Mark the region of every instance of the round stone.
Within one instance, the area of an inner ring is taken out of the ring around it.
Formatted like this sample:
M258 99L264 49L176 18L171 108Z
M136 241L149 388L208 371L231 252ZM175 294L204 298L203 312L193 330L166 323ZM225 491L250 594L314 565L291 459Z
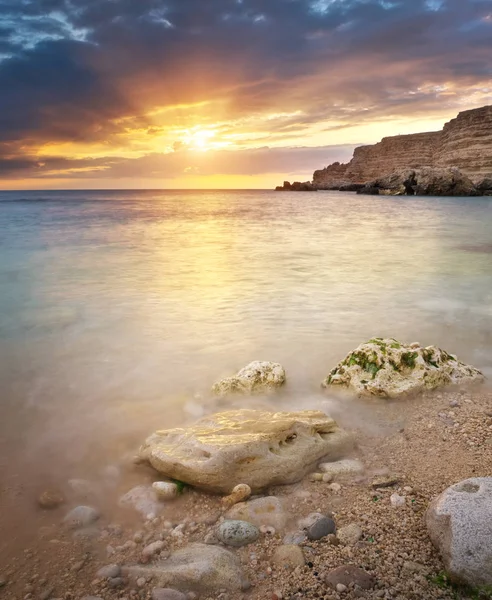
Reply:
M307 530L307 535L310 540L319 540L327 536L327 535L336 533L336 525L333 519L326 517L322 517L312 524Z
M101 568L97 572L97 577L101 579L108 579L115 578L120 576L121 570L119 566L115 564L111 564Z
M227 545L239 547L252 543L257 540L260 534L259 529L255 526L245 521L235 520L226 520L217 527L217 536L220 541Z
M277 566L282 568L295 568L299 566L304 566L305 562L305 558L302 549L296 545L284 545L277 548L274 553L272 559Z
M65 499L62 493L56 490L47 490L42 493L38 499L38 503L41 508L46 509L52 509L56 508L65 502Z
M95 509L91 507L87 506L78 506L72 510L65 516L64 521L67 526L71 528L75 528L86 527L92 524L99 519L100 513Z

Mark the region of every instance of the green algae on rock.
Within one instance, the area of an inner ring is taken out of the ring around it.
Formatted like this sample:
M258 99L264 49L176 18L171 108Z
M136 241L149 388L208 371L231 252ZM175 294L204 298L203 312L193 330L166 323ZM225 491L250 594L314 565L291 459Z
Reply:
M239 371L236 375L222 379L213 385L212 392L218 396L225 396L231 394L247 394L266 393L274 390L283 385L286 380L286 376L284 368L280 364L266 361L254 361Z
M475 368L459 361L456 357L435 346L422 347L417 343L406 345L394 339L373 338L356 349L334 368L322 383L322 387L341 386L349 389L361 396L374 396L394 398L426 390L433 390L440 387L479 382L484 380L483 374Z

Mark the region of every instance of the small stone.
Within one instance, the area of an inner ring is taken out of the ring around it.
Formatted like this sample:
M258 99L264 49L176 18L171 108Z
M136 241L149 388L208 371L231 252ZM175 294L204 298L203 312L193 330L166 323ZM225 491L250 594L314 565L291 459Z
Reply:
M346 592L345 591L348 589L346 585L340 583L336 585L336 591L340 593Z
M122 587L125 585L124 579L120 577L115 577L117 578L112 578L108 580L108 584L111 588L115 588Z
M326 542L331 545L337 546L340 545L340 541L336 535L334 534L328 534L330 535L326 536Z
M315 482L318 481L323 481L324 474L316 472L310 474L309 477L310 480Z
M147 582L145 578L141 577L136 580L136 583L137 587L142 588L146 585Z
M310 526L307 530L307 537L311 540L319 540L330 534L336 533L336 525L332 518L327 517L323 517Z
M401 496L397 493L393 493L390 497L390 502L393 507L397 508L402 507L406 505L406 498L403 496Z
M0 577L0 588L2 588L6 586L7 584L7 580L2 577Z
M239 503L232 507L226 514L226 519L243 520L248 522L258 527L265 525L272 526L278 531L282 531L285 527L288 520L288 516L284 510L281 502L276 496L268 496Z
M80 599L82 600L104 600L100 597L90 596L85 596Z
M65 498L61 492L57 490L51 490L51 489L43 492L38 499L38 503L41 508L49 510L54 509L58 507L65 502Z
M119 577L121 573L121 569L119 565L115 564L111 564L101 568L97 571L96 576L101 579L107 579Z
M299 546L295 545L284 545L277 548L274 552L272 559L273 563L279 567L293 569L299 566L304 566L305 562L305 558L303 552Z
M328 486L330 490L336 493L340 491L342 487L339 483L332 483Z
M276 531L274 527L263 525L259 528L260 530L260 532L266 535L272 536L275 535Z
M245 521L235 520L226 520L218 526L216 533L219 540L225 544L236 547L240 547L252 543L257 540L260 534L259 529L255 526Z
M365 571L353 565L348 565L346 566L341 566L329 571L325 578L325 582L334 589L340 584L350 587L351 585L359 587L366 590L373 588L375 584L375 581L373 577Z
M405 561L402 568L411 573L416 573L421 574L425 576L429 573L429 568L419 563L414 562L410 561Z
M143 542L144 537L142 532L136 532L133 537L133 541L138 544Z
M251 495L252 491L249 485L245 484L237 484L233 489L230 495L223 498L222 501L223 506L227 509L238 503L248 499Z
M142 551L142 555L147 558L149 558L153 556L159 552L165 547L165 543L162 541L158 540L146 546Z
M337 536L341 543L345 545L354 545L362 538L363 532L359 525L353 523L346 526L340 528L337 533Z
M341 475L346 475L359 474L363 472L364 468L363 464L359 460L347 459L336 461L333 462L323 463L322 462L319 466L320 471L324 473L331 474L333 477Z
M400 483L400 478L395 475L382 475L384 476L379 476L373 479L371 486L373 488L380 488L391 487Z
M329 473L326 473L322 475L322 478L321 478L324 483L331 483L333 479L333 475Z
M305 531L297 531L293 532L287 533L283 539L283 544L288 545L299 545L307 540L307 536Z
M179 489L177 484L170 482L165 482L160 481L152 483L152 487L159 498L165 500L172 500L177 498L179 494Z
M154 588L152 592L152 600L187 600L187 596L181 592L173 589L167 588Z
M100 513L94 508L87 506L78 506L69 512L65 517L63 522L69 527L73 529L77 528L86 527L92 524L99 519Z

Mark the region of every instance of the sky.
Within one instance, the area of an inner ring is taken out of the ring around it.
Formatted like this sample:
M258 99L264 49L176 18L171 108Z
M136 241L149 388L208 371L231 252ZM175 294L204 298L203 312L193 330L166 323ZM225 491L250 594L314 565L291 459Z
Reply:
M437 130L458 112L492 103L492 0L0 0L0 189L139 188L268 188L288 180L310 180L314 171L335 161L348 162L355 146L379 141L383 136Z

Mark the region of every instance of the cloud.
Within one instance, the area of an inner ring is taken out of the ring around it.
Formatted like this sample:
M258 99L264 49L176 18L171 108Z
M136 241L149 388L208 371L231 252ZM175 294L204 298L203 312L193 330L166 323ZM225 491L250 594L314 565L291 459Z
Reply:
M152 156L160 155L158 144L170 149L183 143L180 133L191 127L214 127L220 139L246 154L239 162L228 153L227 157L240 170L251 159L254 146L285 146L293 159L300 159L295 148L308 142L311 146L336 145L358 141L356 128L371 122L451 116L459 110L491 101L492 89L490 0L149 0L123 0L103 2L91 0L0 0L0 155L4 176L20 177L39 172L38 161L58 160L58 146L65 145L66 177L72 160L101 161L105 173L115 155L152 169ZM165 164L179 160L166 154ZM201 158L206 170L212 159Z

